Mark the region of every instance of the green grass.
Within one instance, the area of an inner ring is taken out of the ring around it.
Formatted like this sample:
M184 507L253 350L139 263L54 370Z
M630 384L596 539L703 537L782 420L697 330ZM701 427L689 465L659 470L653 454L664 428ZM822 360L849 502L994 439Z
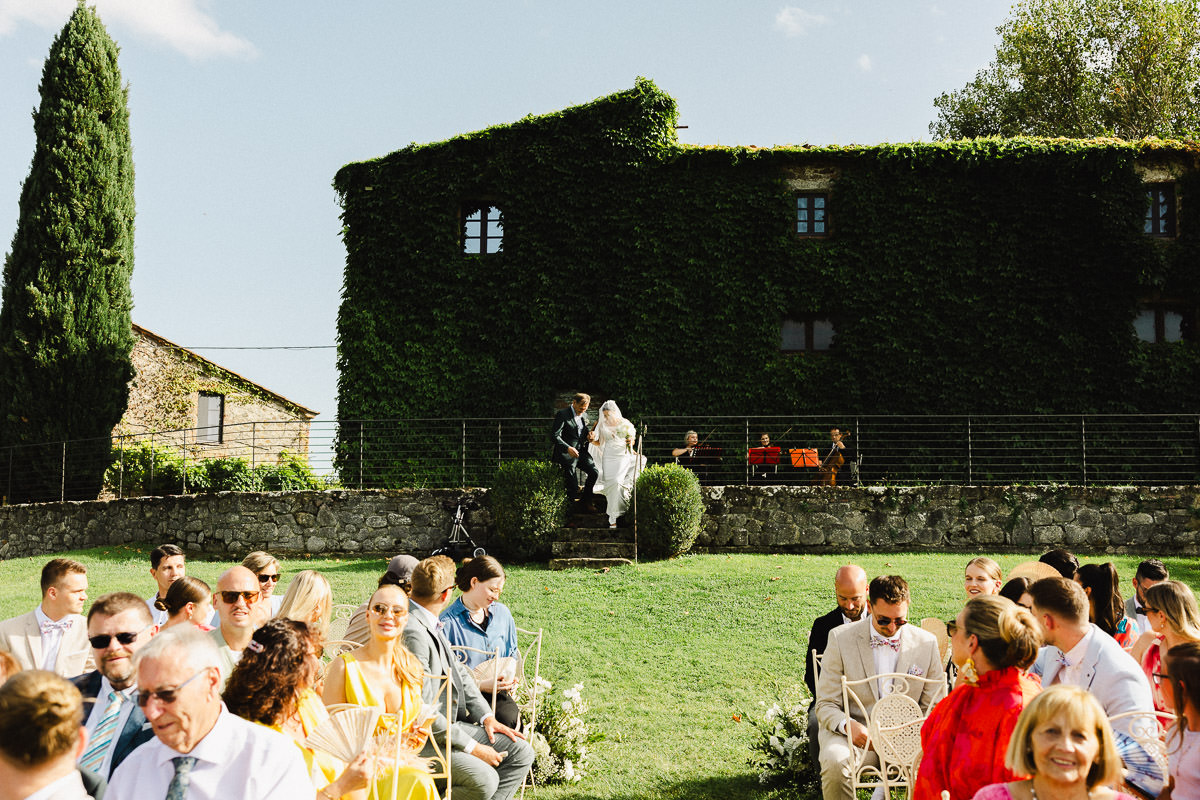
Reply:
M503 599L522 627L546 629L541 673L561 690L581 681L591 706L590 723L607 737L595 747L589 776L575 786L538 788L538 798L566 798L784 798L788 792L761 788L747 762L750 728L732 716L774 696L773 686L802 682L805 639L814 618L832 608L832 577L838 565L853 560L872 574L901 574L909 581L913 598L909 618L953 616L964 601L961 577L968 556L961 554L865 554L851 556L739 555L694 556L615 569L604 574L586 570L553 572L537 566L510 567ZM67 554L87 564L92 597L120 588L148 596L153 590L146 549L112 548ZM336 602L359 603L371 590L386 560L315 559L283 561L282 592L290 575L305 568L319 569L332 583ZM0 562L0 605L6 617L27 611L38 601L38 574L45 557ZM1195 587L1200 583L1200 563L1193 559L1165 559L1173 576ZM213 584L228 563L192 561L188 572ZM1141 556L1113 556L1126 588ZM1030 557L992 554L1006 571Z

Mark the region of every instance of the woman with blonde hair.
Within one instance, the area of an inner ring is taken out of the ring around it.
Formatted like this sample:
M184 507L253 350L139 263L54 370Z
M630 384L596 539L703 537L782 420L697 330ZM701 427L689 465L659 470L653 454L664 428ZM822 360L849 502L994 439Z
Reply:
M303 570L295 575L282 599L276 618L296 620L313 626L323 642L328 630L332 611L332 591L327 579L315 570Z
M1169 580L1153 585L1145 590L1144 612L1152 630L1144 634L1135 645L1131 653L1140 663L1150 682L1156 711L1169 711L1162 692L1163 684L1159 676L1162 672L1162 654L1181 644L1200 641L1200 608L1192 591L1187 585L1175 580Z
M1029 611L996 594L972 598L954 620L946 622L951 638L951 659L959 668L959 685L933 708L921 729L922 758L914 790L914 800L940 800L943 791L949 791L952 798L967 798L989 783L1014 779L1017 775L1005 767L1004 757L1011 734L1023 709L1040 690L1040 684L1024 672L1035 660L1043 638L1037 622Z
M214 629L208 622L213 616L212 590L208 584L201 580L192 576L183 576L174 581L168 589L164 597L155 600L154 607L167 613L167 620L162 626L162 630L181 624L192 624L204 632Z
M1117 751L1113 734L1103 710L1094 696L1084 689L1069 684L1057 684L1046 689L1032 699L1021 713L1008 744L1004 764L1013 775L1030 775L1029 779L994 783L975 792L973 800L1065 800L1071 798L1094 800L1134 800L1130 796L1108 788L1122 781L1122 763Z
M981 596L998 594L1002 586L1002 574L999 564L991 558L985 557L977 557L968 562L964 570L964 587L968 599Z

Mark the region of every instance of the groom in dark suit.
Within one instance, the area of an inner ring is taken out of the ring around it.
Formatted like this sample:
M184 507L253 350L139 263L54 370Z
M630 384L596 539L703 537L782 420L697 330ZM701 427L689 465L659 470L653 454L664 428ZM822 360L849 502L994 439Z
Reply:
M571 405L556 413L551 434L553 448L551 460L563 470L568 497L585 505L593 505L593 489L598 479L598 471L587 446L592 435L588 427L586 412L590 403L590 396L579 392L574 397ZM582 492L578 487L578 476L581 471L586 479Z

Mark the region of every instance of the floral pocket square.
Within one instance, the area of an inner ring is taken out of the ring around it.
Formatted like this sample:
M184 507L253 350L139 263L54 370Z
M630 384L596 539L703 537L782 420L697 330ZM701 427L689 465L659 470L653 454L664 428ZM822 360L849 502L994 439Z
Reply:
M914 665L909 668L907 674L912 675L918 677L923 677L924 673L922 669L918 665Z

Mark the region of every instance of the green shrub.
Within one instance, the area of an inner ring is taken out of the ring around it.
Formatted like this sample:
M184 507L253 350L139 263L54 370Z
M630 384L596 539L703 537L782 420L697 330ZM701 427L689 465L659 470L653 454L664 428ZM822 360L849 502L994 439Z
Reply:
M141 443L112 451L112 460L105 474L105 486L111 492L125 497L230 491L247 492L320 490L337 487L336 480L315 474L305 459L287 451L280 452L278 463L262 463L253 467L243 458L212 458L186 461L178 451L167 446Z
M693 472L676 464L653 465L643 471L637 482L639 529L639 548L642 554L652 557L673 557L687 552L693 545L699 533L703 511L703 502L698 478Z
M529 460L514 460L502 463L497 470L490 495L491 513L494 526L496 549L512 560L541 560L549 557L551 544L556 533L564 525L567 497L561 473L557 467L547 461Z

